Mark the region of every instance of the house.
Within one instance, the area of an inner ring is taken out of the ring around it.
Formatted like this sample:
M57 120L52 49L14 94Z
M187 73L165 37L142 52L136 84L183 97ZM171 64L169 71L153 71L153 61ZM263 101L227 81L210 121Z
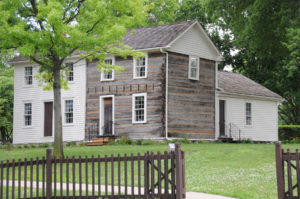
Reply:
M235 140L250 139L254 141L278 141L278 104L282 101L282 97L259 84L248 78L240 74L228 72L220 71L218 73L217 103L218 103L216 114L219 122L217 128L216 137L230 137Z
M53 142L54 136L53 91L44 90L34 75L38 74L39 66L30 62L22 57L17 57L9 63L14 66L14 110L13 133L13 144L36 143ZM85 95L86 91L86 61L82 60L75 64L71 64L79 58L74 56L66 60L66 62L70 68L70 73L68 76L68 90L62 90L62 108L63 130L63 141L75 141L84 140L85 122L85 103L86 99Z
M225 99L227 93L222 91L222 85L227 83L217 85L218 79L217 65L223 58L206 33L197 21L188 21L179 23L137 29L134 35L130 30L124 38L124 43L139 51L144 52L145 57L135 60L131 57L124 58L116 56L107 56L106 63L123 66L124 70L118 73L111 71L104 71L100 73L96 67L97 61L91 61L83 60L75 64L76 55L69 58L65 63L69 65L72 76L69 80L69 90L62 91L63 141L80 141L87 140L95 134L105 136L111 135L120 136L128 136L134 138L158 138L185 137L195 139L217 139L231 134L233 128L228 131L220 131L219 118L219 100L226 100L226 119L224 119L224 126L230 124L241 125L227 115L231 115L227 107L230 103L229 99L236 97L232 95ZM30 143L49 142L53 141L53 98L52 91L45 91L39 86L37 81L34 77L38 70L37 66L20 57L16 57L11 63L15 66L15 95L13 143ZM277 107L273 106L272 117L277 117ZM271 135L270 139L266 134L268 140L277 140L276 136ZM253 99L250 94L244 97ZM274 130L277 135L277 129Z

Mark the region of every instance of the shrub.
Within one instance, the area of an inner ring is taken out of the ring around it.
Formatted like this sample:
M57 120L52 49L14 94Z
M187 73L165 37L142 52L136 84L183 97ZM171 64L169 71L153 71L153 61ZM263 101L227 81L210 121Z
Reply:
M30 145L31 148L36 148L36 145Z
M43 148L48 148L50 146L49 143L43 143L38 145L40 146L38 147Z
M289 141L294 140L300 140L300 125L280 125L278 126L279 134L279 140L283 141L285 140Z
M253 141L249 138L244 138L239 141L241 143L253 143Z
M76 146L76 142L68 142L67 141L66 146L70 147L71 146Z
M134 142L128 137L125 136L123 137L119 140L118 141L119 144L124 145L130 145Z
M190 144L190 141L186 138L182 138L184 139L174 139L169 141L168 143L177 143L177 142L181 144Z
M28 149L29 147L29 145L24 145L24 148Z

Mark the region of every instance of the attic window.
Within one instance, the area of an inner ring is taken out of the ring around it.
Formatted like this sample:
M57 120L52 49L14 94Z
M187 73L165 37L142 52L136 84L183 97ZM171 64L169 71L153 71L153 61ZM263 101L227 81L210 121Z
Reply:
M66 67L68 68L68 72L66 76L67 76L67 80L70 82L74 81L74 70L73 63L66 63Z
M144 55L146 56L136 60L134 60L134 72L133 70L134 79L142 78L146 78L147 76L147 70L148 58L147 54Z
M189 59L189 67L188 78L194 80L199 80L199 58L195 56L190 56Z
M33 74L32 71L32 67L31 66L29 67L25 67L25 84L28 85L32 85L32 78Z

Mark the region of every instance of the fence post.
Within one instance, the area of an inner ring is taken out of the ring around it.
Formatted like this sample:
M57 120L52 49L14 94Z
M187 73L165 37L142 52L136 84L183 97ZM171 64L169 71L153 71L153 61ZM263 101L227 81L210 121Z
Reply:
M180 146L180 143L175 143L175 154L176 172L176 199L182 199L184 198L183 181L183 169L182 154Z
M46 166L47 164L46 169L46 199L51 199L52 197L52 149L47 149L46 156Z
M282 151L281 142L276 142L275 145L276 167L277 183L278 199L284 199L285 196L284 195L285 190L284 185L284 164L282 156Z

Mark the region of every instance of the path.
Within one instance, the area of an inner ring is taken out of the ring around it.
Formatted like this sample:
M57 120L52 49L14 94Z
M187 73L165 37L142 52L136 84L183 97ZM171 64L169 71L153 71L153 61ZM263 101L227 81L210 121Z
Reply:
M187 192L186 195L186 199L234 199L232 198L209 194L202 193L196 192ZM62 189L65 190L67 189L67 183L62 183ZM106 187L103 185L100 186L100 192L104 192ZM132 189L132 188L128 186L127 189L127 193L131 195ZM110 194L112 191L112 186L110 185L108 187L107 185L107 190ZM73 184L69 182L69 187L70 193L73 189ZM88 185L88 190L92 192L93 185L89 184ZM118 193L118 186L114 186L113 189L115 193ZM82 191L85 192L86 188L86 184L82 184ZM138 193L138 188L134 186L133 191L134 193ZM75 184L75 190L79 190L80 184ZM98 185L94 185L94 188L95 192L98 192ZM121 185L121 192L124 193L125 191L125 187ZM33 188L37 188L37 184L35 180L33 183ZM38 184L39 188L42 188L43 185L41 181ZM57 190L60 190L60 183L56 183L57 187ZM29 188L31 183L27 181L26 184L27 188ZM3 186L7 185L7 180L3 180ZM24 187L25 183L24 181L21 181L21 187ZM9 186L12 186L13 182L14 181L9 181ZM15 181L15 187L19 186L18 185L18 181ZM142 187L141 189L141 193L144 193L144 189ZM55 183L52 183L52 187L54 187ZM157 191L156 189L155 192Z

